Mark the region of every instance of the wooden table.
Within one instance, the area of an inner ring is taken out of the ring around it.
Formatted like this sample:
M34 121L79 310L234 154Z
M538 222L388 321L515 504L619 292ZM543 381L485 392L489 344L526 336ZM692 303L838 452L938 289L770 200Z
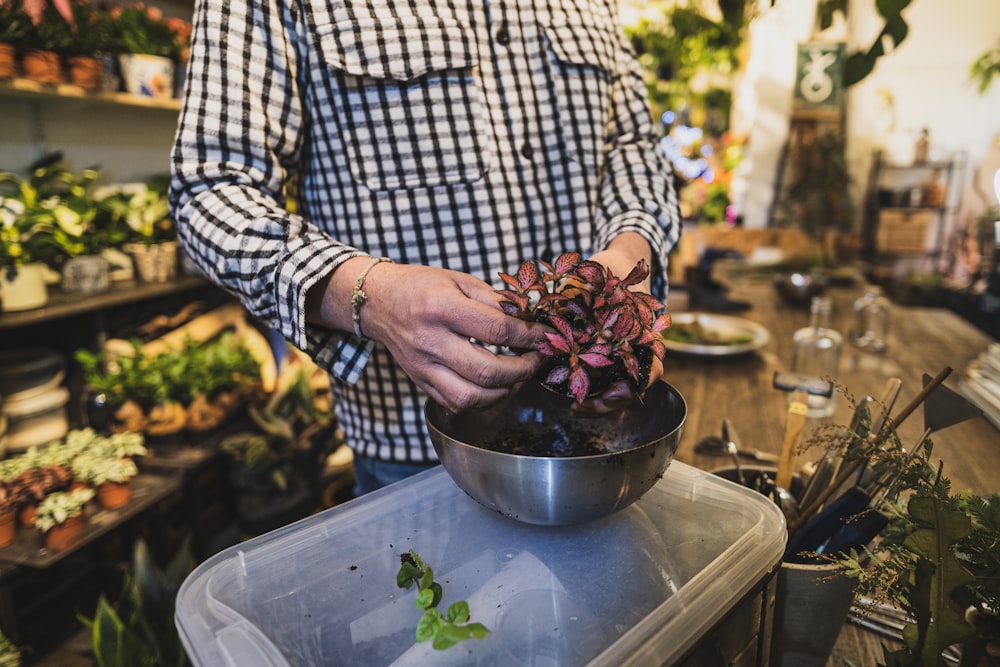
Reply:
M681 392L688 404L688 418L676 458L705 470L731 466L730 459L696 454L695 444L705 436L721 434L722 418L728 418L741 438L743 448L779 453L787 407L785 394L772 388L773 373L790 369L792 334L809 323L808 309L786 305L766 279L741 277L730 280L723 278L729 298L749 301L754 307L735 315L762 324L771 332L771 341L758 352L742 358L706 359L667 355L664 378ZM893 306L887 354L875 355L859 352L846 339L853 322L852 303L860 295L860 286L831 287L826 292L834 300L833 326L846 337L838 380L854 398L869 394L879 397L888 377L899 377L903 384L896 408L906 404L922 389L922 375L936 376L946 365L954 370L944 385L955 390L964 367L994 340L947 309ZM933 434L934 458L944 461L944 470L956 490L968 488L981 495L1000 492L1000 432L985 418L977 417ZM828 665L877 664L885 639L849 623L842 632ZM840 394L834 416L826 420L810 419L805 430L805 439L823 423L848 424L852 410L850 401ZM916 411L897 430L905 447L917 442L924 428L922 411ZM823 452L819 447L804 453L800 461L816 460ZM678 305L668 302L668 311L683 311L683 298L674 298Z

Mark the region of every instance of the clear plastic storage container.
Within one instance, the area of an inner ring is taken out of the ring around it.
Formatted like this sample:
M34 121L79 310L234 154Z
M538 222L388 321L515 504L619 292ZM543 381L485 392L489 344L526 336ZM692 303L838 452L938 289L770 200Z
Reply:
M785 521L775 505L760 495L675 460L658 484L636 503L608 517L584 525L554 528L525 525L487 510L464 494L440 467L218 553L200 565L185 581L176 600L176 620L184 646L196 666L329 665L583 665L674 664L701 661L705 650L750 665L767 655L773 576L785 546ZM443 586L441 609L458 600L468 601L472 618L492 630L485 640L468 640L442 652L413 639L421 611L414 606L415 591L396 587L401 553L418 552Z

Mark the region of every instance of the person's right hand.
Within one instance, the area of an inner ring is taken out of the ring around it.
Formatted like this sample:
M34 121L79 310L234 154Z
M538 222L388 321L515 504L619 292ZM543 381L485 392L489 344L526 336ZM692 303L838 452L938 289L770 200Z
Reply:
M381 263L370 271L363 286L367 299L361 310L362 331L367 336L383 344L412 380L440 404L455 411L486 406L505 398L513 384L531 378L542 364L541 355L533 350L534 342L544 336L545 327L505 315L498 306L498 296L492 286L468 274L424 266ZM517 355L497 355L471 340L525 352Z

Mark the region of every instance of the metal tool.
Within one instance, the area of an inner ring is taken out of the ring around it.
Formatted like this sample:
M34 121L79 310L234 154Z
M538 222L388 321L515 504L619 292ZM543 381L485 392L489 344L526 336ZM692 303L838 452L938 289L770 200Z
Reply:
M807 506L801 508L800 516L795 522L789 525L789 533L792 534L801 529L815 516L817 511L824 505L829 497L852 477L856 475L863 464L863 460L859 459L851 462L843 468L832 484L814 501ZM924 388L888 423L888 428L895 430L924 402L933 391L939 387L953 370L951 367L945 367L939 374L925 384Z
M892 410L901 390L902 384L901 379L894 377L887 381L877 403L878 410L872 415L872 419L868 433L868 438L879 438ZM867 467L867 463L863 463L858 473L856 484L865 485L871 482L870 475Z
M943 377L933 378L925 374L923 378L924 386L924 431L907 456L897 467L865 485L857 484L830 503L791 536L786 547L786 560L802 559L797 555L803 552L822 553L845 553L862 547L875 538L888 523L888 519L879 509L884 497L890 496L894 485L925 444L931 433L983 413L959 395L942 385Z
M728 419L724 418L722 424L722 437L726 444L726 448L733 460L737 475L738 481L741 485L746 485L746 481L741 466L739 456L739 447L738 438Z
M699 454L711 456L729 456L728 441L716 435L710 435L703 438L697 442L694 449ZM778 455L753 449L748 450L742 448L737 440L738 453L741 458L755 461L761 463L777 463L779 459Z

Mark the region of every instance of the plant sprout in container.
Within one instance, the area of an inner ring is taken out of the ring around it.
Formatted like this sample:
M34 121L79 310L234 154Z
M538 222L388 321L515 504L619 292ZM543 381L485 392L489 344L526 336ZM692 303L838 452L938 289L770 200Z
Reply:
M79 488L72 491L49 493L37 507L34 524L40 531L44 533L61 524L69 519L82 513L84 507L95 495L94 490L89 488Z
M590 396L601 393L616 382L625 381L637 395L647 387L654 359L662 361L665 349L659 334L670 326L670 316L662 312L664 305L648 293L630 290L650 275L646 261L640 261L624 279L618 278L600 263L582 259L580 253L563 253L553 263L524 261L515 275L499 274L508 288L499 291L501 307L505 313L527 321L536 321L554 328L536 347L550 361L544 368L543 384L582 403Z

